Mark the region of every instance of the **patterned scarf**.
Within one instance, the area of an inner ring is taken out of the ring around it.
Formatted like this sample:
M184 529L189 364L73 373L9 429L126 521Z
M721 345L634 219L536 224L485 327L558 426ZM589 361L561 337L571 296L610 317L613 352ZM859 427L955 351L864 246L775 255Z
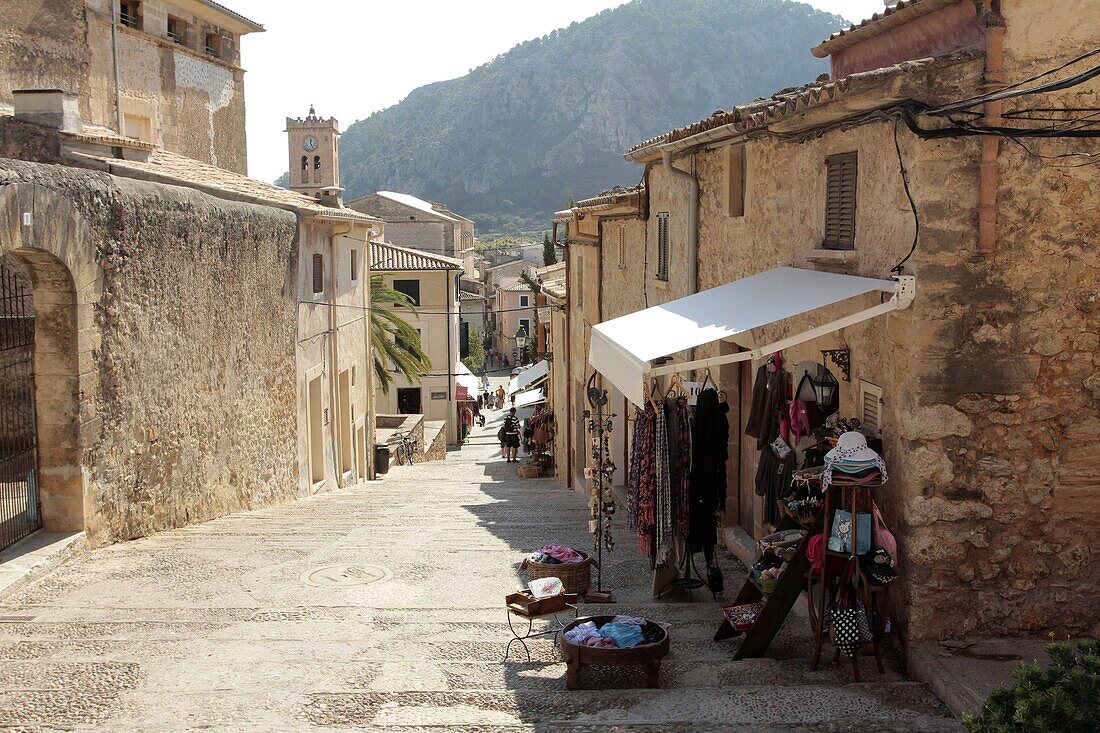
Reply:
M677 432L677 448L675 480L672 493L675 509L675 537L686 538L689 531L691 462L691 414L686 397L681 397L678 403L676 428Z
M636 406L633 424L633 433L631 445L631 459L628 479L627 500L630 530L637 530L638 524L638 505L643 457L643 449L646 442L646 419L645 412Z
M641 459L638 474L638 492L636 526L638 537L638 545L640 552L652 558L655 551L654 543L656 518L655 509L656 500L655 461L655 412L651 404L646 403L643 420L645 427L643 439L640 443Z
M672 547L673 509L671 490L667 420L665 407L663 402L655 414L655 474L654 478L655 492L655 552L654 559L657 564L664 564Z

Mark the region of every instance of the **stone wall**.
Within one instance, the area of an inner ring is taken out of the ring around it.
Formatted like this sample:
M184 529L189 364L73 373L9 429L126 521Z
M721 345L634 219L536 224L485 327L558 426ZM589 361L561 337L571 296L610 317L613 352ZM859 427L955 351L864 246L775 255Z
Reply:
M383 219L386 223L385 229L386 241L399 246L408 247L450 257L457 257L456 249L455 223L447 221L435 214L402 204L377 194L371 194L348 202L347 207Z
M244 75L233 40L225 61L210 58L195 48L184 48L164 38L156 20L166 23L166 14L153 3L146 2L146 32L121 27L117 35L123 115L149 120L149 140L166 149L243 174L247 167L244 96ZM13 88L58 88L78 95L82 117L87 123L116 129L117 125L115 84L109 2L87 3L77 0L44 3L30 0L10 0L0 16L0 110L11 105ZM192 33L196 35L210 25L191 16Z
M94 544L127 539L296 496L295 423L295 215L277 209L226 202L188 189L123 179L96 172L3 159L0 163L1 218L7 223L0 248L24 259L49 258L67 267L76 286L75 337L59 327L41 347L40 364L79 358L79 384L39 401L40 415L74 413L79 429L67 438L80 447L78 472L66 480L83 483L83 520ZM20 227L18 213L34 206L34 227Z
M1087 539L1096 532L1100 475L1095 448L1100 431L1097 417L1097 259L1095 239L1100 219L1089 202L1100 184L1097 167L1055 168L1008 143L1002 149L997 250L988 254L977 251L978 139L920 140L902 127L897 137L922 225L918 247L904 269L917 277L917 301L911 308L787 350L786 363L821 359L820 349L849 347L853 358L852 382L842 384L842 415L855 415L860 378L884 387L883 437L892 480L877 496L899 542L903 570L896 597L906 637L913 639L989 634L1097 634L1090 598L1096 596L1100 567ZM726 203L728 152L721 147L696 154L701 186L700 285L704 289L784 264L883 278L911 249L914 222L900 177L892 123L882 122L829 133L800 144L763 140L748 142L746 216L730 218ZM825 155L855 151L859 154L856 250L834 253L817 249L822 237ZM878 302L866 297L753 333L758 345ZM979 62L947 71L929 82L929 98L961 98L976 88ZM1096 84L1044 100L1054 106L1096 106ZM1030 75L1051 65L1049 57L1013 69L1011 79ZM1067 143L1051 141L1038 149L1052 155L1067 149ZM1063 45L1053 57L1065 59L1080 51ZM1080 150L1096 145L1075 140L1069 147ZM719 353L715 345L699 350L699 356ZM746 460L755 463L755 450L746 450Z

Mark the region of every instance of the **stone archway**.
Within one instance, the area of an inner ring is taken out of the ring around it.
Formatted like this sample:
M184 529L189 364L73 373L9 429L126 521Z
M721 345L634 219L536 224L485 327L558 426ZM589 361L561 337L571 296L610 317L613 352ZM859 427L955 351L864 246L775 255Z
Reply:
M70 202L55 191L38 185L20 183L0 187L0 256L16 261L31 282L34 317L34 398L38 456L37 482L43 529L67 531L85 530L89 499L81 457L83 448L91 442L95 422L87 406L93 404L99 387L94 354L101 341L94 313L102 292L102 272L95 259L95 238L90 226Z

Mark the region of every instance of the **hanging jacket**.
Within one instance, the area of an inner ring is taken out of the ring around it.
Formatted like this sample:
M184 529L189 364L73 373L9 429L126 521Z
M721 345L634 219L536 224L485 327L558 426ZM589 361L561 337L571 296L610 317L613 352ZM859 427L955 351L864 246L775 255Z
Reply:
M689 523L689 544L694 548L709 552L717 542L717 527L718 513L725 510L726 498L726 468L729 432L728 417L729 405L720 401L717 390L709 388L700 393L697 398L694 428L692 434L692 469L690 518Z

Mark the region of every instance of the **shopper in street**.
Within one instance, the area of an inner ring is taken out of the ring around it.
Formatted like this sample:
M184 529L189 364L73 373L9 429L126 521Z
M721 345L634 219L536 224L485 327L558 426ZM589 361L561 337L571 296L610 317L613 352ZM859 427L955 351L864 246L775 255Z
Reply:
M516 415L516 408L511 408L508 415L504 419L502 430L504 442L504 449L503 454L507 462L518 462L518 451L520 443L520 422Z
M505 391L502 385L497 387L496 395L497 409L503 409L504 403Z

